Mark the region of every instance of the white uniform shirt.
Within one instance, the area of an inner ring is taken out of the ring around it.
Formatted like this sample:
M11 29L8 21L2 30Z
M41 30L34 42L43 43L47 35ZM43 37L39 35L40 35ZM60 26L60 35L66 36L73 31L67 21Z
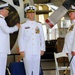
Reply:
M43 31L42 26L41 24L35 21L33 21L27 20L26 23L22 24L19 32L18 42L19 46L20 52L24 51L26 55L27 54L40 54L41 50L45 51L45 43Z
M10 52L10 38L9 33L12 33L18 30L18 27L16 26L8 28L10 27L8 27L4 17L1 15L0 16L0 52L9 54Z
M69 28L67 33L65 37L65 41L63 49L63 52L70 53L72 52L70 51L75 51L75 20L73 20L71 25L70 28Z

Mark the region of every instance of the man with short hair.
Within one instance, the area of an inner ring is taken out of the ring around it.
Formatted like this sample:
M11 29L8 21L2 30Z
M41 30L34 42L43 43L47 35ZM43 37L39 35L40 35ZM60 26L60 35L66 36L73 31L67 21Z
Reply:
M71 75L75 75L75 8L72 4L72 6L68 13L69 13L69 15L71 22L72 22L70 28L69 26L68 31L65 37L65 41L63 49L63 52L67 53L69 59L70 61L73 55L73 58L70 64Z
M36 7L31 5L27 7L25 9L27 20L23 25L22 23L19 33L19 39L18 37L19 48L20 54L23 58L26 72L26 75L39 75L40 73L39 74L40 70L40 61L41 57L40 59L41 55L43 55L45 51L45 43L43 31L42 26L43 25L35 21Z
M20 24L15 25L17 26L12 27L8 27L6 21L5 22L5 17L7 17L9 12L8 9L8 4L6 3L4 3L0 5L0 75L5 75L6 68L7 58L7 54L10 54L10 39L9 34L14 32L17 31L18 31L18 29L20 26Z

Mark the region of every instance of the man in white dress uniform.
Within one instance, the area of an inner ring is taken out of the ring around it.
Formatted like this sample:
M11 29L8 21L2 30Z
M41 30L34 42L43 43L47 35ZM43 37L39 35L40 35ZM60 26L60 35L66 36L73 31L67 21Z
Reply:
M5 75L6 68L7 58L7 54L10 54L10 40L9 33L13 33L14 32L19 30L17 29L21 26L18 24L16 26L12 27L8 27L6 21L5 22L5 17L7 17L9 12L7 9L8 9L8 4L6 3L2 4L0 6L0 75Z
M45 51L45 43L43 31L42 26L43 25L35 21L36 7L35 6L31 6L31 5L27 7L26 6L25 10L27 18L28 18L26 22L22 24L19 32L19 36L18 41L20 54L23 58L26 72L26 75L39 75L40 67L40 59L41 55L43 55Z
M71 24L69 28L68 27L68 31L65 37L65 41L63 49L63 52L66 52L68 56L69 60L70 60L73 55L73 58L70 64L71 71L71 75L75 75L75 7L73 5L69 11L69 16L72 23Z

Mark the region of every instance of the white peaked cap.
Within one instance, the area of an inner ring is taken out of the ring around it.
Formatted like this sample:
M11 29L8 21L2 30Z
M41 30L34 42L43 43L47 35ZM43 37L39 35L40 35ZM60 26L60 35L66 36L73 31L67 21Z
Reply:
M75 11L75 6L73 5L71 5L71 9L74 9Z
M36 12L36 7L32 5L30 5L25 8L25 12L28 10L35 10Z
M75 6L73 5L71 5L71 7L69 11L67 12L75 12Z
M6 4L1 4L0 6L0 10L2 8L8 7L8 3L4 3Z

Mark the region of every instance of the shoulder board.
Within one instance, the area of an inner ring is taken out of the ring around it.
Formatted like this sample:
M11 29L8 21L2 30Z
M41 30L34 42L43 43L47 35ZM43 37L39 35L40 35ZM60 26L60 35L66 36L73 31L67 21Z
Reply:
M26 21L25 21L20 24L22 24L26 23Z
M74 24L70 26L69 31L72 31L74 27Z
M0 18L4 18L2 17L0 16Z
M42 23L38 21L37 21L35 22Z

